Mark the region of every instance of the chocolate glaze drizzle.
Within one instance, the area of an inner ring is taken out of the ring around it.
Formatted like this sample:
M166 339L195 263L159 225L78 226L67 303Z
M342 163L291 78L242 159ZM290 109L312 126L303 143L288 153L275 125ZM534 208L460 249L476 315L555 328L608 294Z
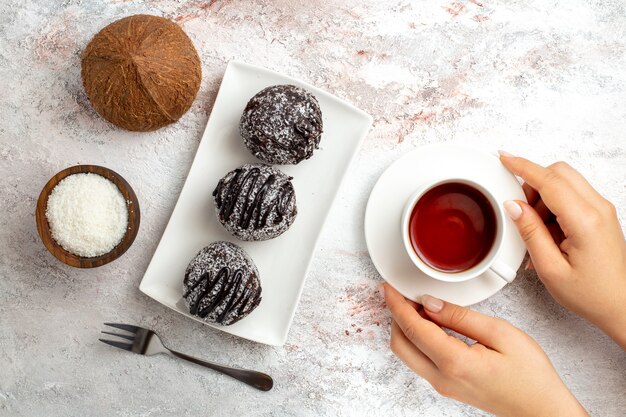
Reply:
M254 309L260 302L260 293L259 288L255 288L245 284L242 270L238 269L234 271L227 267L222 267L213 278L209 272L203 273L198 281L188 288L183 296L186 298L198 288L202 288L193 301L189 305L190 313L199 317L204 318L210 314L219 306L225 304L223 309L214 320L218 323L223 325L230 312L235 312L235 317L241 317L250 303L248 310ZM199 308L200 304L206 298L208 302L203 308ZM213 293L215 288L219 288L217 292Z
M289 205L294 195L293 185L289 182L282 185L274 200L265 205L265 211L263 208L268 191L276 181L276 175L270 174L261 186L260 179L262 175L260 169L255 167L251 169L246 173L240 168L236 169L234 178L226 185L223 179L218 184L213 194L216 199L216 204L219 210L219 216L227 222L233 214L238 200L243 199L243 205L238 223L241 228L248 229L251 223L254 230L265 227L268 218L272 210L276 210L276 215L273 221L274 225L280 223L287 213ZM228 187L223 200L221 190L226 186Z

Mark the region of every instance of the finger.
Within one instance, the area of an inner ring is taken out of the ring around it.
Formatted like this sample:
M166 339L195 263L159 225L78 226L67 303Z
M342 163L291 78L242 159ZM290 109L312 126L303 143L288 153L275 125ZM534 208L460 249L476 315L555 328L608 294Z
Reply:
M419 315L423 318L427 320L431 320L430 319L427 314L426 314L422 305L418 305L417 311Z
M562 252L564 255L568 255L570 250L572 250L572 245L571 240L566 237L559 243L559 247Z
M520 177L540 194L541 198L552 213L570 223L575 227L576 223L576 219L570 218L572 214L577 215L580 210L581 208L590 209L589 203L583 198L579 194L568 181L565 181L557 171L543 167L530 161L520 157L501 155L501 160L504 166L514 174ZM572 210L571 207L577 207L579 210Z
M430 320L430 319L427 314L426 314L422 305L412 301L413 300L406 299L406 302L414 308L417 312L423 319Z
M510 325L502 320L487 316L471 310L436 298L428 295L423 295L422 300L425 311L435 323L471 338L484 345L494 350L501 352L506 350L506 346L511 343L512 331L514 328Z
M559 223L547 223L546 226L552 238L557 245L558 246L565 238L563 232L558 224Z
M407 299L405 299L408 304L413 308L414 308L419 315L423 318L428 320L429 319L425 312L424 313L423 307L422 305L415 302L411 300Z
M467 345L455 338L447 335L440 327L431 321L423 319L412 307L403 296L392 287L386 284L384 286L386 302L391 311L393 318L408 340L413 344L431 360L437 366L464 353L462 349L467 349Z
M548 222L552 217L554 217L553 213L549 210L543 201L543 200L539 199L533 206L534 209L544 223Z
M560 161L550 165L550 168L559 173L563 178L565 180L570 183L575 190L584 198L594 202L594 203L598 203L604 200L604 199L590 184L585 177L567 163L562 161Z
M504 203L505 210L514 222L520 234L526 245L534 266L540 276L553 276L565 273L569 266L546 226L535 210L524 202L511 200Z
M421 305L411 300L407 299L405 299L407 304L408 304L416 310L419 310L421 307Z
M538 192L528 184L524 183L522 186L522 188L526 197L527 202L532 205L534 205L540 197Z
M532 262L532 259L528 259L527 264L526 262L525 270L532 271L536 270L535 269L534 266Z
M500 161L510 172L524 180L524 184L540 193L540 186L544 183L545 177L549 175L549 169L541 166L524 158L515 156L504 152L500 151Z
M437 376L438 370L434 363L412 343L408 340L396 322L392 321L390 346L392 351L404 364L426 380L431 381Z
M515 175L522 178L527 186L535 190L540 193L540 188L549 172L549 170L524 158L514 156L500 151L500 160L507 169Z
M411 300L407 299L406 298L406 302L414 308L419 314L421 309L423 311L423 307L419 304ZM383 299L384 300L385 298L384 283L382 283L377 286L378 292ZM423 314L420 315L424 316Z

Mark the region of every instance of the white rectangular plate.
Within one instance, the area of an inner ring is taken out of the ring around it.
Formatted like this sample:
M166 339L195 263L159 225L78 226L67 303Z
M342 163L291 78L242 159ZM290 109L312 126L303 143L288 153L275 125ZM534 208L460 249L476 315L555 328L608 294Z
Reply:
M203 322L189 313L182 299L183 279L187 265L200 249L212 242L222 240L231 241L248 252L258 267L262 289L262 302L250 315L231 326L208 325L240 337L267 344L280 346L285 342L322 227L345 174L373 122L371 117L348 103L306 83L265 69L232 60L227 67L214 106L191 168L168 224L140 285L141 291L161 303L191 318ZM239 120L248 100L263 88L277 84L293 84L303 87L315 95L320 105L323 118L323 131L320 147L311 158L297 165L279 166L281 170L292 177L296 195L298 214L291 228L277 238L261 242L243 242L233 237L224 229L216 218L212 193L219 179L228 172L245 163L259 162L245 147L239 133Z

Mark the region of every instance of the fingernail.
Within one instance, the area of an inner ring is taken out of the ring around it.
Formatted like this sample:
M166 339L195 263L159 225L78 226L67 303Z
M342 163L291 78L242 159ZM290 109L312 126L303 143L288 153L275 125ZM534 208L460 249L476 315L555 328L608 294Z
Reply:
M382 299L383 298L384 300L385 295L384 290L384 286L382 283L378 285L378 291Z
M516 220L520 218L522 214L522 207L516 202L511 200L504 202L504 206L505 210L512 220Z
M499 155L503 157L514 157L514 155L506 151L502 150L498 150Z
M444 305L443 301L437 298L433 297L429 295L423 295L421 299L421 303L424 307L426 309L430 311L431 312L436 313L441 311Z

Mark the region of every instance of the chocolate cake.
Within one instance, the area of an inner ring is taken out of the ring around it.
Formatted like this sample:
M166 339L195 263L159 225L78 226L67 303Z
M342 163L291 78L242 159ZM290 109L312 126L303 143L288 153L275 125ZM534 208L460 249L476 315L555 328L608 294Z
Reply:
M293 222L297 214L295 191L291 182L291 178L277 169L265 164L246 164L226 174L219 182L213 193L217 216L219 220L226 229L237 238L248 241L259 241L275 238L287 230Z
M199 317L208 322L224 325L230 325L242 319L252 312L259 304L261 300L261 288L258 271L253 261L243 249L231 243L223 241L217 241L204 248L195 256L186 269L183 285L183 296L191 314Z
M278 85L265 88L249 100L240 121L240 131L246 146L255 156L265 162L272 164L297 164L303 160L310 158L319 145L323 128L321 111L316 98L310 93L302 88L291 85Z

